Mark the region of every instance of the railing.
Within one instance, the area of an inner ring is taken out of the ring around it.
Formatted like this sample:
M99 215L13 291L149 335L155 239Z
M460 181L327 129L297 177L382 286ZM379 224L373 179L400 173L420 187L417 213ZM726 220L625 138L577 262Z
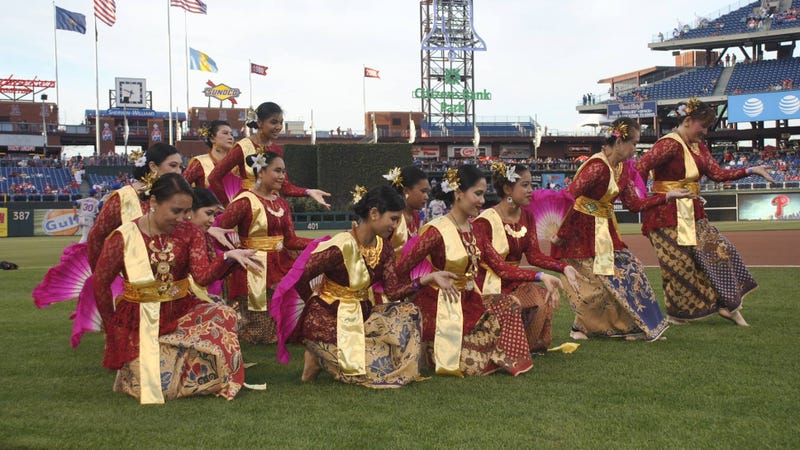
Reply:
M752 1L744 0L739 0L732 3L727 6L711 12L703 16L698 16L696 17L706 19L710 22L716 20L724 15L739 9L755 2ZM676 27L665 32L661 31L662 35L656 34L651 36L651 42L656 43L671 40L673 39L673 32ZM697 24L696 21L692 25L686 24L681 25L681 29L684 25L689 25L689 29L695 29Z

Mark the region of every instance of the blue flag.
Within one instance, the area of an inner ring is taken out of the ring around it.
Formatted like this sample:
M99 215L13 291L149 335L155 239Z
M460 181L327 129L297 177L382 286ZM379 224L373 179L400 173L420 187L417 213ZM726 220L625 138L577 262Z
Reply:
M85 15L67 10L56 6L56 29L59 29L78 32L82 34L86 34L86 22Z
M190 48L190 69L216 73L218 71L215 61L206 54L197 50Z

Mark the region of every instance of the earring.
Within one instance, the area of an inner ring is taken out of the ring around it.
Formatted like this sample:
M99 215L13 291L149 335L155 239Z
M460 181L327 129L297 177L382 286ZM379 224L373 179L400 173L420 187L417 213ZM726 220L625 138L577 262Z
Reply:
M409 197L409 195L407 192L404 196L404 197L406 201Z
M511 196L508 196L506 200L508 204L512 204L513 202L513 200Z
M155 208L151 206L150 208L150 212L155 212Z
M191 220L193 218L189 215L187 215L186 218L187 220Z

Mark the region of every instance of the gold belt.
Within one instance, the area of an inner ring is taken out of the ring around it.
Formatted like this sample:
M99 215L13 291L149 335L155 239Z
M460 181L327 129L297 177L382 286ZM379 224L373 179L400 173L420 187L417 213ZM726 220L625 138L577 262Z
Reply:
M581 196L576 199L575 204L573 208L577 211L597 217L610 218L614 216L613 211L613 205L609 202L602 202L599 200L592 199L585 196Z
M155 281L135 284L124 281L124 291L122 297L124 300L135 303L145 303L168 302L183 298L189 294L190 284L188 277L171 283L166 283Z
M696 195L699 195L700 191L700 186L698 182L696 182L685 180L681 180L677 181L655 181L653 184L653 191L657 193L666 193L671 190L678 189L687 189Z
M327 303L331 304L336 301L352 303L369 300L369 293L367 288L354 291L348 287L343 286L323 276L323 281L319 291L318 296Z
M283 236L269 236L265 237L248 237L242 239L242 244L248 248L267 252L274 251L279 251L283 249Z

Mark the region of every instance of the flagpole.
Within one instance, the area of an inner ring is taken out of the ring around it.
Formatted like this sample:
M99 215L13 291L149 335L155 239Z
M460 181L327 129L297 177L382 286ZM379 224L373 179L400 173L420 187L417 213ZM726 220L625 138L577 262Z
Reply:
M95 129L95 157L99 156L100 150L100 139L99 116L99 74L98 51L98 33L97 18L95 14L94 18L95 38L95 67L96 89Z
M365 122L366 120L366 98L365 83L366 75L365 77L366 71L366 66L364 65L361 67L363 68L362 73L362 101L363 115ZM365 123L365 128L366 128L366 124ZM365 135L366 133L366 129L365 130Z
M167 0L166 2L168 13L168 50L169 82L169 100L168 121L169 145L174 145L173 126L172 119L173 93L172 89L173 85L172 66L171 30L171 25L170 2Z
M249 70L249 82L250 102L250 109L254 108L253 107L253 98L252 77L252 61L248 60L250 65Z
M56 105L60 104L59 103L59 93L58 70L57 47L57 21L56 12L55 1L53 0L52 4L53 8L54 20L54 28L53 26L54 34L54 46L55 68L55 77L56 85L55 83L56 97Z
M186 55L185 53L186 81L186 118L187 132L190 128L190 117L189 113L190 109L189 90L189 58L188 35L188 27L187 12L184 8L185 37L185 47Z

